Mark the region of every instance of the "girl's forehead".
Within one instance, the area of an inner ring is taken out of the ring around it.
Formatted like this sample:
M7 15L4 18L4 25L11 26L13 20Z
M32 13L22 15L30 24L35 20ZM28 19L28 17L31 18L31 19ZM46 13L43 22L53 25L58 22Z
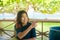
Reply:
M27 16L26 13L23 13L22 16Z

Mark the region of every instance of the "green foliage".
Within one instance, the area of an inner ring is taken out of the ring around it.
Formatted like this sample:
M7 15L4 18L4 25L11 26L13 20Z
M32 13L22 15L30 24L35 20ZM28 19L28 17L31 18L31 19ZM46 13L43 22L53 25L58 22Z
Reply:
M0 7L6 7L6 6L12 5L12 4L17 3L20 9L22 8L22 9L26 9L29 3L32 3L34 10L38 12L42 12L42 13L48 13L48 14L52 14L60 10L60 0L30 0L27 2L27 0L0 0ZM13 10L13 7L15 7L15 6L11 6L11 10ZM28 3L28 2L30 2ZM9 10L9 9L8 10ZM9 12L9 11L8 12Z
M52 14L58 11L59 8L60 10L60 1L58 0L48 0L50 1L46 0L31 0L32 3L34 7L35 11L41 12L44 13Z

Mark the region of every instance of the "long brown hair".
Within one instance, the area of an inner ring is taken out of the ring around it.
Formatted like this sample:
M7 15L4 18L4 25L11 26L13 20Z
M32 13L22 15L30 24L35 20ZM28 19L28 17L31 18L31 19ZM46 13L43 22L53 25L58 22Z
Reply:
M22 26L21 17L22 19L22 14L24 14L24 12L27 16L28 17L27 12L23 10L22 10L18 12L17 15L16 24L17 28L21 28ZM30 18L28 18L28 19L29 19Z

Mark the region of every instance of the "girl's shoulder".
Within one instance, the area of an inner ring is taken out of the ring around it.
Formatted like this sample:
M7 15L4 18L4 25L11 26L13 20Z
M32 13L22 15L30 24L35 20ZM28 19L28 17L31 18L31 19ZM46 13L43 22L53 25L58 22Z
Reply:
M17 23L13 26L17 29L19 29L21 26Z

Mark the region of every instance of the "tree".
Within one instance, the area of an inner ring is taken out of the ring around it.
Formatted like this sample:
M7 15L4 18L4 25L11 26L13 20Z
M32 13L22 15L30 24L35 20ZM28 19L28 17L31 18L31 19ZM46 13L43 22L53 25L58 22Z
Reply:
M52 14L55 13L55 12L60 11L60 0L6 0L4 1L4 0L0 0L0 7L3 7L3 10L5 10L5 12L9 12L10 11L10 12L13 12L11 10L14 10L15 7L17 7L18 4L18 8L16 10L26 9L28 7L28 5L30 5L30 2L32 4L35 11L40 12L47 14L48 13L48 14ZM5 7L8 7L8 10L6 11L7 8L6 9L4 9ZM17 3L17 5L13 5ZM12 5L11 7L10 5ZM9 6L10 6L10 7ZM0 10L1 10L1 9Z

